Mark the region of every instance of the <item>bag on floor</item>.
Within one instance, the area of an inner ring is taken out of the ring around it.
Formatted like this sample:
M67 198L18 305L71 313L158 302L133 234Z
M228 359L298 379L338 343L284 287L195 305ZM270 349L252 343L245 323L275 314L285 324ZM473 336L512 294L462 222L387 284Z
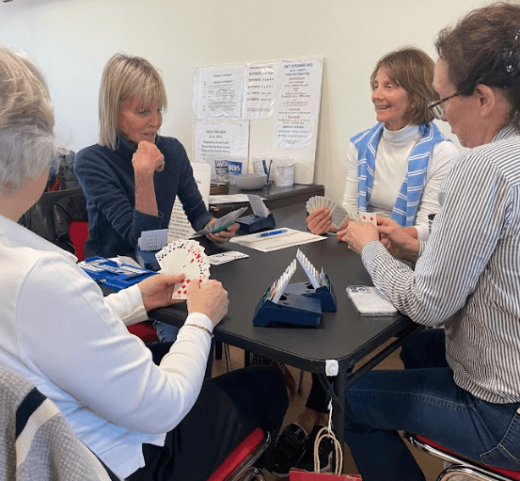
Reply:
M343 453L342 448L332 432L328 428L324 427L317 435L314 448L314 461L315 459L314 473L309 472L294 468L291 469L289 475L289 481L361 481L362 479L360 475L342 475L341 472L343 464ZM328 437L332 438L335 446L334 467L334 473L319 473L320 470L318 452L319 442Z

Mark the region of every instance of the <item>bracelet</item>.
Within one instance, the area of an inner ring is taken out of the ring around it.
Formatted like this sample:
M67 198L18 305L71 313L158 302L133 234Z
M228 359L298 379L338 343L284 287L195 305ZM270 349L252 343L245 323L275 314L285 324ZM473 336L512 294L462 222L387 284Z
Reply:
M187 324L184 326L190 327L194 327L200 329L204 331L212 338L214 337L213 333L208 329L206 327L195 324Z

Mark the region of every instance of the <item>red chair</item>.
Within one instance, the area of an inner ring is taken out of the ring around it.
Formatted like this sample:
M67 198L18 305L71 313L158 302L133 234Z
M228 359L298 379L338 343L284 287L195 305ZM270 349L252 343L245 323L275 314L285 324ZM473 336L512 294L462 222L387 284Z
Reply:
M82 262L85 258L84 247L89 234L88 231L88 221L72 220L69 224L69 235L73 244L75 248L77 260Z
M130 332L140 338L143 342L148 343L154 342L158 341L157 333L151 322L146 321L131 325L127 327Z
M520 481L520 471L515 471L488 466L465 459L456 453L422 436L405 433L405 436L412 446L424 452L437 457L452 464L452 465L444 469L437 478L437 481L461 480L490 481Z
M208 481L266 481L260 470L252 466L266 450L270 443L270 437L269 433L265 433L261 428L256 428L225 460L219 468L212 475Z

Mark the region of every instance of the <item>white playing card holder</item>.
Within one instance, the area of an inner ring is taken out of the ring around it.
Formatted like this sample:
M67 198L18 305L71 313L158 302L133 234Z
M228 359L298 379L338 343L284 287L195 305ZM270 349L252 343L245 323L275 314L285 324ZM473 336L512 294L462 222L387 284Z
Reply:
M330 281L323 271L319 274L303 253L298 249L297 258L309 278L309 282L288 284L296 269L296 258L282 275L265 293L254 311L253 325L264 327L270 326L293 325L313 327L318 327L321 321L322 312L332 312L336 310L336 299Z

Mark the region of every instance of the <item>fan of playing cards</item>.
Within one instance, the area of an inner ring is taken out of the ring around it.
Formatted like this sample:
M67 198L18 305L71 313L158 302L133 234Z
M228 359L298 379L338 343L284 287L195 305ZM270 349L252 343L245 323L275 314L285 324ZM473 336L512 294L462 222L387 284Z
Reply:
M204 285L210 276L210 263L207 256L204 252L204 248L196 241L192 240L178 240L168 244L155 255L163 273L185 274L185 278L183 282L175 285L173 299L186 299L187 295L187 290L189 283L195 281Z
M331 221L334 227L338 230L347 217L349 217L353 220L357 221L357 214L350 215L343 207L337 204L332 200L328 198L321 196L314 196L307 201L306 205L306 209L309 214L314 210L320 207L326 207L331 213L332 217Z

